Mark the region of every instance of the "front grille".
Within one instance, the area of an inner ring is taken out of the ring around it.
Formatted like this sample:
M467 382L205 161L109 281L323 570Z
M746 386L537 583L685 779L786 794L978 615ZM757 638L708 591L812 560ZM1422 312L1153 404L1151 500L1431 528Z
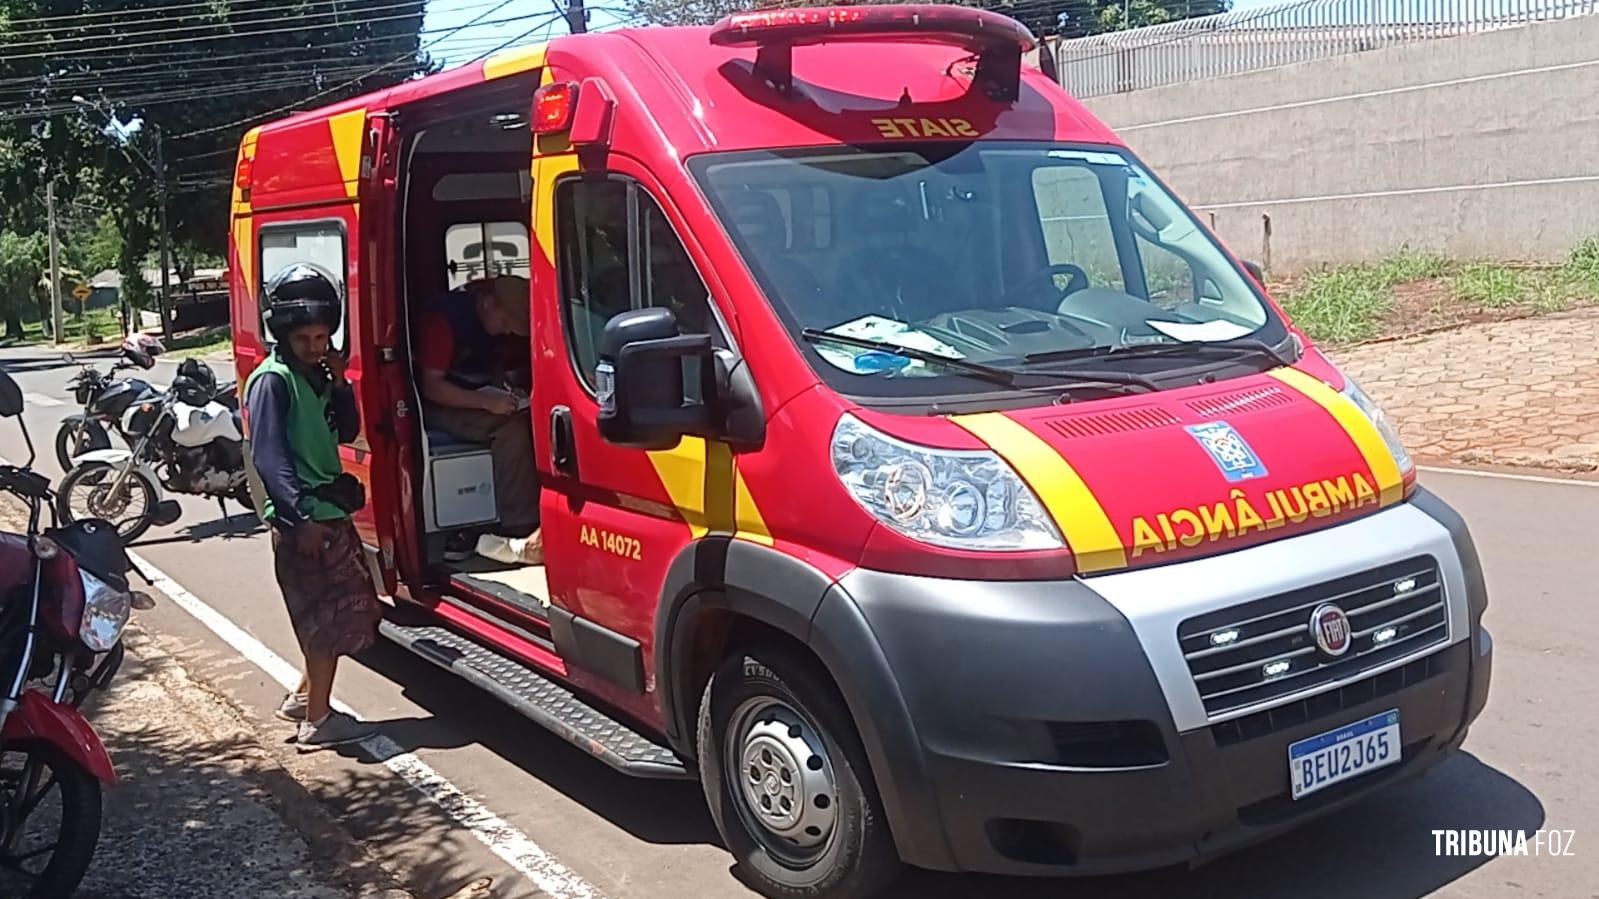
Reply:
M1217 747L1225 747L1267 736L1323 719L1394 694L1449 671L1451 661L1450 652L1432 653L1372 677L1360 680L1301 699L1217 723L1210 728Z
M1444 643L1448 636L1447 613L1437 561L1430 557L1420 557L1185 620L1179 627L1180 645L1208 715L1214 716L1263 703L1354 675ZM1343 656L1331 657L1318 649L1310 628L1311 611L1323 603L1334 603L1348 615L1351 645Z

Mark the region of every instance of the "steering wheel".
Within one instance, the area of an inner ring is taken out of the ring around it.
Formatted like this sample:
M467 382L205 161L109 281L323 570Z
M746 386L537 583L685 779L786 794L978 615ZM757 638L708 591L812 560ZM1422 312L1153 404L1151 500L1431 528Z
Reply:
M1051 296L1044 293L1044 289L1030 278L1027 283L1010 291L1001 298L1001 305L1032 307L1037 304L1026 302L1032 299L1044 299L1047 303L1038 307L1054 311L1062 300L1072 294L1090 287L1090 281L1084 269L1072 263L1056 263L1048 266L1044 272L1049 278L1050 289L1055 293ZM1064 288L1057 286L1056 278L1063 275L1069 278Z

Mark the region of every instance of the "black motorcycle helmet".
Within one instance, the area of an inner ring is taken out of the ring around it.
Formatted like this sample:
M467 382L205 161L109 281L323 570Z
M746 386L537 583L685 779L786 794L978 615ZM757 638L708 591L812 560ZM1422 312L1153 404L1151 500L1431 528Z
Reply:
M290 333L309 324L324 324L331 330L337 328L341 319L342 295L337 279L324 269L312 263L293 263L281 270L268 282L265 290L266 308L262 316L268 329L277 341L286 341Z
M203 406L208 403L215 397L217 385L216 377L210 367L200 359L190 358L180 364L177 376L172 383L172 389L179 400L190 405Z

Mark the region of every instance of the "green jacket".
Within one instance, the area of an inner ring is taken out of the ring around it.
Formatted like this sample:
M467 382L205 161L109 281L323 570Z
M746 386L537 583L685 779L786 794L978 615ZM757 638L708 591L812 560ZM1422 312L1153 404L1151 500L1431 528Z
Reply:
M309 379L274 352L248 378L245 394L249 416L251 462L259 481L258 510L264 519L286 530L308 519L318 521L335 520L349 517L339 506L311 496L304 491L329 484L343 472L337 445L354 439L360 427L352 391L348 386L326 387L319 392Z

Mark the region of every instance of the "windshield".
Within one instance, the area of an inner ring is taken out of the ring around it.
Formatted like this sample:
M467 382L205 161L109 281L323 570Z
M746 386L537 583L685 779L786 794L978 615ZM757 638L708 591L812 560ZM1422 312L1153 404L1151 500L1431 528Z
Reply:
M1078 356L1095 359L1092 367L1130 366L1142 374L1198 365L1177 343L1283 339L1287 334L1251 282L1172 195L1128 156L1113 148L982 141L712 154L691 161L691 166L760 284L797 337L802 334L822 376L852 395L908 395L1003 389L992 379L976 385L972 367L942 365L928 354L1026 373L1071 366ZM1117 354L1118 349L1171 343L1175 352ZM922 359L896 355L892 347L908 347Z

